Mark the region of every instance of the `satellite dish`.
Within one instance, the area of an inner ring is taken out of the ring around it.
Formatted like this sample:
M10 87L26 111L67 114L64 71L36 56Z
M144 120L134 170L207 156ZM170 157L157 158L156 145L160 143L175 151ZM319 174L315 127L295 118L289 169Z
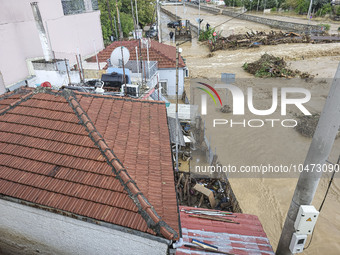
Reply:
M112 66L114 66L118 67L122 66L122 59L124 59L124 65L128 62L130 57L130 53L128 49L125 47L122 46L118 47L111 53L110 60ZM123 57L122 54L122 48L123 50Z

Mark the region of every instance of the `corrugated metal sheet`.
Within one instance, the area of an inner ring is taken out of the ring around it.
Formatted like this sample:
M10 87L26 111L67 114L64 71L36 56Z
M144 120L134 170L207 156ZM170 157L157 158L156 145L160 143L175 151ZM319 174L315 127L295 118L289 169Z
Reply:
M170 139L171 143L176 144L176 119L174 118L168 117L168 122L170 134ZM178 144L181 146L185 146L184 135L183 137L182 129L179 122L177 122L178 130Z
M198 105L183 104L179 104L178 107L178 118L181 120L191 120L197 116L198 112ZM167 113L169 117L176 118L176 104L172 103L171 103L169 107L167 107Z
M269 241L257 216L253 215L235 213L236 218L228 218L240 223L241 224L236 224L191 217L186 213L183 210L197 209L211 211L207 209L180 206L180 214L183 239L186 244L191 244L191 240L195 239L218 247L220 252L221 251L237 255L275 255ZM176 255L193 254L219 254L190 248L183 246L177 249Z

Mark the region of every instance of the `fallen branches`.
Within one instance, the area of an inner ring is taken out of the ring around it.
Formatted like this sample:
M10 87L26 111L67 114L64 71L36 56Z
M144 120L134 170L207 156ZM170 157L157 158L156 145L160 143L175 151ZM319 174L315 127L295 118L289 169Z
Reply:
M269 54L263 54L260 59L254 62L250 63L245 63L243 66L244 70L258 77L280 77L291 78L299 76L303 79L310 79L315 77L306 72L302 72L298 70L292 70L288 68L286 63L283 58L279 58Z

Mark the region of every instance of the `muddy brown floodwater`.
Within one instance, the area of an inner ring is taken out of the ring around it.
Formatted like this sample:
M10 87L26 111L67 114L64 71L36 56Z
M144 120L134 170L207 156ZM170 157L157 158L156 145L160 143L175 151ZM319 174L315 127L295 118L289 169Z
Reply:
M203 80L213 83L223 72L236 74L237 83L243 90L247 87L253 87L255 94L254 105L262 109L269 109L271 102L271 86L279 87L286 86L304 87L312 92L312 100L305 106L312 112L321 112L330 88L330 84L340 60L340 44L293 44L270 46L263 46L259 48L214 52L213 56L209 56L209 51L206 46L194 39L192 43L186 43L180 46L183 50L182 54L189 68L191 82L195 79ZM234 166L268 164L277 165L300 164L304 162L311 140L301 135L291 128L265 126L261 128L240 127L234 128L223 126L213 127L211 123L213 118L231 119L239 120L230 114L222 113L209 105L208 114L205 118L207 125L207 132L211 139L212 146L216 148L220 162L224 165L230 164ZM232 178L230 181L235 194L244 213L255 214L259 217L275 251L276 249L290 202L297 182L297 178ZM313 255L318 254L340 255L340 179L336 178L331 188L316 226L312 244L303 254ZM273 79L255 79L241 68L244 63L256 60L264 53L274 54L287 60L291 68L307 71L317 76L313 82L309 83L302 80ZM234 23L226 23L224 33L229 34L239 30L243 27L242 32L252 30L260 30L262 25L234 19ZM320 182L313 204L318 209L325 193L329 180L329 176L325 176ZM202 17L210 23L219 24L229 17L216 16L201 11ZM329 160L335 163L340 153L340 138L335 143ZM169 31L165 24L171 20L163 14L163 31L166 36ZM186 10L186 17L194 18L196 14L190 14L198 10ZM294 117L295 109L291 109L287 117ZM241 118L248 119L255 117L247 113ZM178 7L178 15L183 17L183 11ZM277 112L272 118L283 118ZM165 43L171 44L168 37L164 37ZM186 90L190 85L190 80L186 80ZM172 10L176 7L166 7ZM340 177L340 173L335 175Z

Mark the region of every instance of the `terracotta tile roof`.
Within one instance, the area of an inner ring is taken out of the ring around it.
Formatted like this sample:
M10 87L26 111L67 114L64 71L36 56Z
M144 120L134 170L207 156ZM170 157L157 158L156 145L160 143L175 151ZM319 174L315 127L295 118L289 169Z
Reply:
M171 239L177 239L179 230L178 214L166 112L164 103L93 95L82 93L47 91L32 91L21 88L20 93L8 94L0 98L0 161L0 194L44 206L141 231Z
M263 229L262 225L257 216L247 214L233 213L237 218L228 218L240 223L241 224L235 224L192 217L183 210L194 210L198 208L180 206L180 212L182 232L184 244L191 244L191 240L194 239L217 246L219 251L221 251L237 255L248 255L252 254L271 255L275 255L266 234ZM212 253L190 248L183 246L176 250L176 255L193 254L214 254ZM210 211L212 210L199 208L200 210L205 210Z
M158 68L176 68L176 47L168 45L157 42L158 41L151 40L151 46L149 49L149 61L158 61ZM130 41L121 41L123 42L118 41L114 42L98 53L98 58L99 62L106 62L110 57L113 50L118 47L122 45L127 48L130 52L130 60L137 60L135 47L139 47L139 41L135 40ZM147 49L142 47L142 54L143 60L147 60ZM179 59L179 67L185 67L185 63L181 57ZM96 56L87 59L88 62L96 62Z

